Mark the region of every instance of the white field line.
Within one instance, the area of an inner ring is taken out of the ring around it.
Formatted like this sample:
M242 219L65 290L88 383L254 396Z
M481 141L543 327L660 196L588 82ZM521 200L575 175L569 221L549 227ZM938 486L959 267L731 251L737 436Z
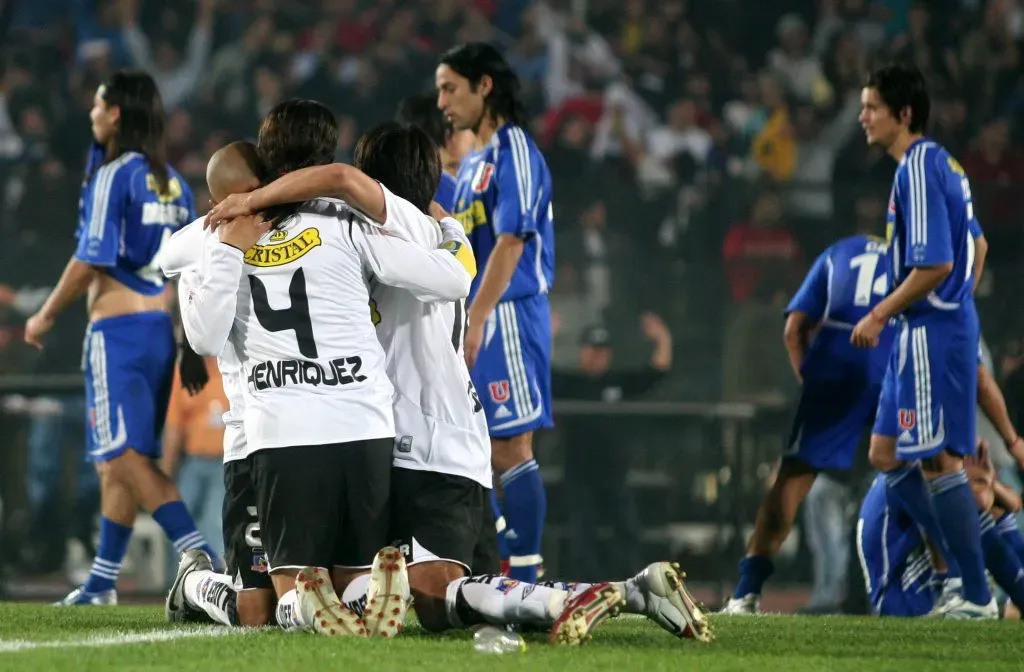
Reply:
M112 634L102 634L76 639L38 641L20 640L0 640L0 653L10 653L38 649L60 649L76 647L105 647L120 646L144 643L154 643L193 638L211 638L242 635L260 631L256 629L242 629L211 625L184 629L158 630L139 632L116 632Z

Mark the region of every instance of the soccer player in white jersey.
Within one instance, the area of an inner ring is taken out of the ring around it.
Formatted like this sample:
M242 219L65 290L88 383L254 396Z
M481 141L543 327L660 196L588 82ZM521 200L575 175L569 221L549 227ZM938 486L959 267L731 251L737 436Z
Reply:
M493 571L479 549L493 547L493 519L485 503L490 483L490 450L485 419L460 351L463 326L462 302L424 304L407 291L377 286L372 290L372 311L386 355L388 371L396 390L394 411L397 432L392 477L393 538L401 546L409 563L409 577L419 622L431 632L485 623L551 627L554 640L578 644L598 623L621 608L647 615L676 636L708 639L706 620L682 585L675 585L676 570L667 563L654 563L631 580L610 584L525 583L480 571ZM434 145L422 130L388 123L369 131L357 144L355 166L333 165L296 171L259 190L228 198L210 212L210 219L229 218L281 204L326 195L337 196L384 224L384 230L432 249L439 243L437 226L425 214L438 180L439 166ZM373 581L361 576L344 587L343 601L370 615L381 606L373 603ZM476 270L467 247L457 250L469 270Z
M227 574L215 573L206 554L186 554L166 604L166 616L173 622L197 621L199 608L215 621L228 625L258 626L271 622L276 600L260 538L255 494L245 447L243 380L240 362L233 347L223 348L217 360L229 406L224 415L224 471L225 493L223 528ZM178 278L179 303L186 340L204 341L207 322L202 319L203 309L234 313L237 287L221 294L202 292L202 252L206 235L202 220L196 220L170 238L161 257L161 268L169 278ZM259 187L263 171L255 146L247 142L235 142L214 153L207 167L207 183L214 203L230 195ZM238 234L256 239L263 229L248 218L231 223L220 235L241 247L246 241L235 241Z
M382 234L359 213L340 201L321 201L300 204L248 250L235 249L212 236L206 239L204 284L237 283L238 295L234 315L213 314L207 319L227 327L209 328L209 342L192 344L200 354L218 354L229 340L239 353L245 378L245 433L256 486L259 523L278 600L277 621L287 629L310 626L306 602L317 605L316 630L330 634L363 634L364 629L339 602L327 574L330 568L338 578L370 567L377 551L385 545L389 525L390 456L395 432L391 404L393 389L384 369L384 356L369 317L368 281L403 286L425 300L453 300L467 295L469 276L452 254L444 250L426 250ZM317 102L292 100L276 106L261 125L258 151L272 175L331 161L338 127L331 112ZM404 577L404 560L396 554L393 570ZM467 244L461 230L449 229L458 244Z

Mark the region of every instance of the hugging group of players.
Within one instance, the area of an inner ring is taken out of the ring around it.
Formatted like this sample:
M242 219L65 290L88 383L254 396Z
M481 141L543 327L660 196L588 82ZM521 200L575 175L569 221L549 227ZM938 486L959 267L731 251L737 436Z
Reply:
M272 108L260 126L257 143L234 142L211 156L206 174L214 207L199 219L186 183L163 159L163 112L156 86L146 73L118 72L98 89L91 116L95 144L83 188L77 250L51 297L26 326L26 340L41 347L59 312L85 293L91 318L84 359L90 423L89 457L102 475L101 540L89 579L60 605L114 605L116 581L138 507L150 510L182 556L165 608L171 621L210 621L229 626L277 625L329 635L394 637L411 606L428 632L486 624L548 630L553 643L582 644L600 622L621 612L644 614L676 637L710 641L707 618L687 590L677 565L657 561L627 580L592 584L537 580L544 496L529 441L533 429L551 426L548 290L553 279L551 180L542 155L523 128L515 75L491 45L470 43L446 52L437 69L437 94L408 100L402 122L384 122L359 138L353 165L335 164L338 126L331 111L314 100L287 100ZM176 351L164 297L164 277L175 280L185 341L180 360L183 382L192 389L195 356L216 357L230 409L224 414L225 560L216 557L194 525L173 484L154 465ZM459 130L473 134L473 149L458 161L450 161ZM492 486L496 471L506 495L507 516L496 515ZM477 394L483 375L488 393Z

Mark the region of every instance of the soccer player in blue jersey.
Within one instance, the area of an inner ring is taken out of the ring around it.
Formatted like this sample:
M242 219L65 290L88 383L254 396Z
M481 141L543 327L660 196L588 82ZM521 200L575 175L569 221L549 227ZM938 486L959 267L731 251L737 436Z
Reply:
M870 448L871 464L884 473L889 490L940 551L949 566L950 577L962 578L962 592L946 599L940 609L948 618L997 618L998 609L985 577L979 516L964 469L964 458L975 453L978 321L972 295L975 243L969 227L974 215L969 182L960 164L942 147L922 136L929 117L930 100L922 74L913 67L892 64L873 73L863 90L860 120L869 144L879 144L898 161L887 218L889 294L855 326L850 340L859 347L875 347L889 319L897 319L899 332L884 381ZM881 428L895 428L894 432L884 434Z
M408 97L400 103L396 116L396 121L403 124L418 126L430 136L438 148L442 169L440 181L433 200L447 212L452 212L454 205L455 179L463 158L471 149L474 138L472 131L466 130L455 130L445 118L443 113L438 109L436 96L430 93Z
M464 345L465 357L486 412L492 444L492 465L501 482L507 548L510 578L535 583L541 562L541 539L546 510L546 494L533 452L533 432L553 426L550 383L551 325L548 295L554 276L554 247L551 176L543 156L523 126L526 114L518 97L519 81L502 55L491 44L471 43L451 49L444 54L434 76L438 92L437 105L457 131L471 130L475 137L474 150L463 159L456 181L454 215L463 223L483 272L476 275L471 288Z
M734 594L722 611L731 614L756 614L763 584L774 571L773 559L788 535L797 513L820 470L851 470L859 442L873 418L888 355L884 346L870 352L852 347L849 336L853 326L877 304L885 292L885 243L880 239L861 234L839 240L819 255L787 309L784 338L791 365L802 390L789 444L773 486L761 504ZM891 344L891 329L880 337Z
M883 475L878 475L861 505L857 528L857 550L873 612L882 616L912 617L929 615L940 597L940 589L947 570L941 558L926 544L927 539L901 503L891 492ZM1013 490L995 480L993 466L987 458L969 458L968 474L977 506L985 512L981 514L986 567L1018 608L1024 603L1024 543L1015 519L1015 512L1020 509L1020 498Z
M195 548L213 552L200 535L174 484L158 469L161 433L170 394L176 349L171 319L164 293L164 277L155 260L164 241L178 228L195 218L193 198L183 178L166 163L163 142L164 112L157 88L150 75L139 72L117 72L98 88L90 115L94 140L82 189L76 251L44 305L26 324L25 340L38 348L61 313L86 294L90 323L86 334L84 360L88 422L88 459L95 462L101 479L101 512L99 548L86 583L70 593L60 605L116 604L115 586L139 506L149 511L179 552Z

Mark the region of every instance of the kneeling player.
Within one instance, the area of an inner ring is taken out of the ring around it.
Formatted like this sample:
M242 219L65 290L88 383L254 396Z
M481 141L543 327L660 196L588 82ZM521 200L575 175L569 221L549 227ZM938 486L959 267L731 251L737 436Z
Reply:
M857 350L849 342L850 330L880 299L885 287L884 242L864 234L839 240L819 256L787 309L785 340L791 365L803 388L790 439L790 449L783 458L778 477L760 507L746 557L740 562L740 574L734 594L722 611L729 614L756 614L763 584L775 569L772 560L788 535L799 508L820 470L850 470L863 432L873 418L891 339L891 329L882 334L886 342L874 351ZM808 345L809 336L815 328L817 333Z
M945 598L959 589L959 580L945 578L946 566L934 543L925 549L925 538L900 499L890 493L883 476L878 476L863 503L858 526L858 550L870 599L875 611L881 615L916 616L939 612ZM977 455L965 459L965 470L980 517L985 567L1018 608L1024 605L1024 545L1014 515L1021 507L1019 495L995 479L995 471L982 443ZM979 347L978 384L978 404L1004 437L1008 446L1017 446L1019 438L1009 418L1002 393L983 364ZM896 427L886 424L884 417L875 430L896 434ZM947 584L944 596L935 591Z
M166 616L173 622L203 621L196 609L202 609L213 621L228 625L259 626L272 622L276 599L260 537L255 492L246 455L242 369L234 350L231 346L224 348L217 360L229 406L224 416L224 470L225 496L223 512L223 531L227 575L216 573L205 553L186 553L181 565L189 571L180 571L166 602ZM204 340L206 324L201 318L205 308L235 312L236 292L220 294L202 291L201 257L205 236L202 220L196 220L168 240L161 263L165 276L178 278L179 304L187 339ZM212 200L219 202L232 193L242 193L258 187L264 172L254 144L237 141L213 154L207 167L207 181ZM253 225L248 221L238 221L231 228Z
M393 475L394 535L400 538L410 564L409 577L419 619L424 628L435 631L481 623L516 624L552 627L554 639L575 643L625 602L625 610L646 614L675 635L708 639L706 620L689 595L676 568L667 563L654 563L634 579L614 584L527 584L491 574L465 579L470 572L494 571L493 518L488 514L487 491L490 482L489 447L484 419L467 371L459 355L464 323L461 302L424 304L410 291L374 286L371 312L387 355L387 367L396 389L395 417L397 434ZM385 231L429 247L438 245L438 227L424 215L436 184L436 151L422 131L386 124L365 134L356 148L357 169L340 165L309 169L286 176L257 192L227 201L210 215L224 218L324 194L336 195L384 224ZM356 610L371 613L388 605L376 600L375 580L364 575L345 586L343 600ZM426 163L419 171L395 162L397 157L413 157ZM475 265L467 250L455 250L472 272ZM393 188L406 202L378 184L371 177Z

